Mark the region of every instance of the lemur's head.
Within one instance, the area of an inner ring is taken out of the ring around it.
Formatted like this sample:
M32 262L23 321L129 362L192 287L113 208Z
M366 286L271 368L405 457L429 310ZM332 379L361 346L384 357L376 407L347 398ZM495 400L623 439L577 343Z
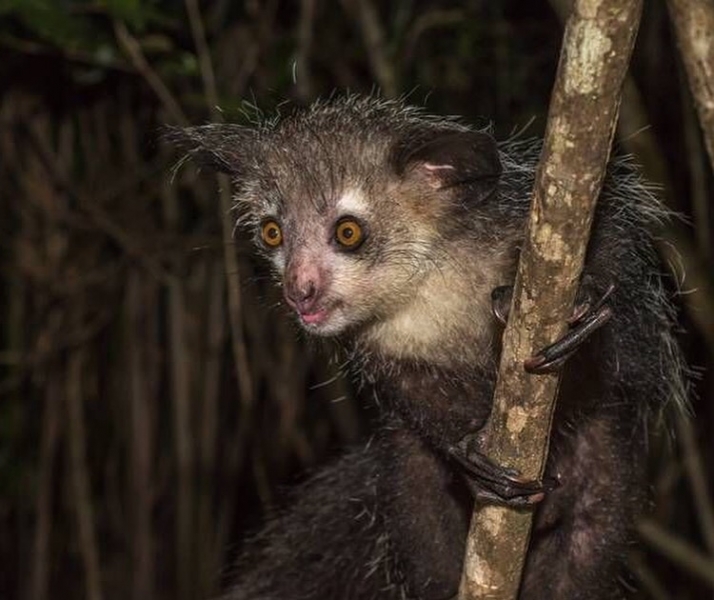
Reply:
M354 97L315 106L252 128L222 124L168 130L167 138L200 163L229 174L233 182L239 223L251 230L258 248L267 256L282 284L285 299L308 331L322 335L338 334L389 318L414 299L426 277L449 260L450 242L475 235L478 228L487 228L488 210L473 209L491 203L501 170L496 144L489 134L471 130L453 120L433 118L399 103Z

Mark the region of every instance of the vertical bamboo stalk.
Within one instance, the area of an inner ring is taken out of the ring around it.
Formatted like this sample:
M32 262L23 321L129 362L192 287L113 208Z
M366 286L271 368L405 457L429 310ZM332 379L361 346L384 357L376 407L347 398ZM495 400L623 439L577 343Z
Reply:
M216 521L214 507L214 490L218 483L216 476L216 455L219 414L219 403L222 359L222 350L226 341L225 328L225 277L221 261L212 258L207 265L206 347L203 374L203 388L199 443L199 489L197 527L199 546L204 551L199 577L199 588L202 597L207 597L215 592L217 568L221 559L224 533L216 530Z
M294 83L296 87L297 96L301 101L305 102L309 101L313 93L313 82L311 66L311 59L313 40L313 35L316 7L316 0L301 0L300 5L300 15L297 25L297 45L295 59L295 66L296 74Z
M147 362L145 332L146 309L142 296L143 283L141 273L134 268L127 274L126 311L127 351L126 366L128 372L130 424L130 479L128 504L131 513L132 595L133 600L151 600L154 596L154 543L151 517L153 505L152 470L153 450L153 418L146 369Z
M28 596L30 600L46 600L50 574L50 542L52 534L53 517L52 513L55 461L59 439L61 406L60 382L55 368L51 368L44 381L44 401L40 447L40 458L35 507L36 522L34 535L32 565L30 575Z
M83 387L82 382L85 359L85 348L78 348L69 356L66 378L66 398L68 417L69 464L80 550L84 566L85 576L86 596L88 600L102 600L102 594L99 552L94 528L95 516L91 492L89 469L87 462L86 431L83 410Z
M177 477L176 554L176 569L177 597L182 600L193 598L194 540L194 448L192 443L190 377L191 367L186 338L186 312L184 300L184 288L181 281L175 278L168 282L168 305L167 324L170 352L170 370L173 410L174 442L175 446ZM175 229L178 218L178 204L174 189L166 184L163 189L165 217L170 229Z

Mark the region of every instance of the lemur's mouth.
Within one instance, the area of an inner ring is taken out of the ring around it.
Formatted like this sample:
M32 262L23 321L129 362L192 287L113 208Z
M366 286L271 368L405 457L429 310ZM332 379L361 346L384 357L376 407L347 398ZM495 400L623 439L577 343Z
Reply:
M322 323L327 319L329 312L327 308L322 307L310 312L300 312L299 314L304 324L309 325L318 325Z

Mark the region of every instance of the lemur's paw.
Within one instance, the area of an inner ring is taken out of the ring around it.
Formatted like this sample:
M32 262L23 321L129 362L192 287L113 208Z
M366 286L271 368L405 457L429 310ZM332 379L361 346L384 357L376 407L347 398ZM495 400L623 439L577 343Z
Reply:
M543 500L547 492L557 487L558 483L556 479L548 478L543 481L525 479L516 471L495 463L480 451L480 442L477 435L467 435L458 443L450 449L450 456L461 466L467 484L477 502L487 504L495 504L513 507L525 507L534 505Z
M524 368L528 373L541 374L555 371L562 367L565 363L592 334L609 321L613 313L612 309L607 301L615 289L615 285L611 283L596 301L597 294L591 282L585 279L578 294L578 301L568 322L570 329L559 339L537 352L531 357L524 361ZM499 286L492 291L492 310L497 319L505 324L508 318L513 288L509 286Z

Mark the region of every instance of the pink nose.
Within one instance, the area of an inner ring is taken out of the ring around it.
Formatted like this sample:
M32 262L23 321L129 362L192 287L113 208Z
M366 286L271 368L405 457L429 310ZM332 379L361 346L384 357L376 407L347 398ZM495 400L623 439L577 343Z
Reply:
M314 312L321 298L324 285L324 279L317 265L312 261L297 261L288 265L284 280L284 296L289 305L301 314L308 314Z
M286 283L284 287L284 292L285 298L289 305L299 312L303 314L311 313L315 307L318 299L317 288L315 282L311 280L307 280L299 283L295 282L292 284Z

